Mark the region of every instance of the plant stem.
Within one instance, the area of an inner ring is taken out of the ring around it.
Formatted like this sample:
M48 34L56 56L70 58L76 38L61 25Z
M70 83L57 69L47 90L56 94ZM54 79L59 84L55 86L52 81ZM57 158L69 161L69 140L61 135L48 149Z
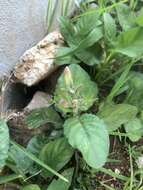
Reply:
M133 188L133 181L134 177L133 164L132 155L130 146L129 145L129 149L130 163L131 174L130 177L130 189L128 190L132 190Z

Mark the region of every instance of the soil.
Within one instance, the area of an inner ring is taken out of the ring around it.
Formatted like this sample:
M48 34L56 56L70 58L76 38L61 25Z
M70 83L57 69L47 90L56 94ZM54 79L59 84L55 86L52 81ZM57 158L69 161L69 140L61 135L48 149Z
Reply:
M118 174L126 176L130 176L130 172L129 170L130 166L129 155L127 154L128 152L126 148L120 140L116 138L115 137L112 141L112 148L111 152L109 156L110 159L113 159L118 161L120 162L116 162L106 163L105 168L108 169L112 170L114 172L118 172ZM98 183L100 182L98 181L103 182L103 180L105 184L111 187L117 189L115 190L119 190L123 189L124 181L120 180L116 178L114 178L101 172L99 172L98 174L97 172L96 178L97 184L99 184L100 185L96 186L96 190L106 190L106 188L100 186L102 185Z

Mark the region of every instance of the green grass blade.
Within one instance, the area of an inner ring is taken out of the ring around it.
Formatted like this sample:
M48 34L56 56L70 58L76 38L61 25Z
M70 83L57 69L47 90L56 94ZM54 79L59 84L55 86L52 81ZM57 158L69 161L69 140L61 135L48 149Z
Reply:
M111 132L110 135L115 136L128 137L128 134L124 133L116 132Z
M121 160L113 159L107 159L107 162L110 163L121 163Z
M111 102L114 97L114 95L115 97L121 87L123 86L128 79L127 80L127 76L134 62L133 62L129 64L128 64L123 72L113 87L110 93L107 98L107 102Z
M48 0L47 14L46 18L47 28L48 33L49 32L51 28L53 21L56 9L58 3L54 4L56 3L53 3L53 0Z
M97 9L99 8L93 9L91 10L76 16L72 19L73 22L77 20L78 18L92 14L94 14L96 12L101 12L99 13L107 12L114 8L118 6L119 4L128 2L130 0L123 0L116 3L113 3L112 5L105 7L107 8L103 8Z
M100 182L100 184L108 190L115 190L115 189L109 186L104 183Z
M131 172L130 177L130 189L128 190L133 190L134 174L133 164L132 155L131 148L129 145L129 150L130 164L130 168Z
M61 16L67 16L68 15L68 11L70 7L71 5L72 7L72 1L74 0L63 0L61 6Z
M0 176L0 185L3 184L5 184L14 180L21 178L23 178L23 176L18 174L11 174L13 175L4 176Z
M114 178L115 178L119 179L123 181L127 181L129 178L123 175L116 174L116 173L111 170L105 168L102 168L98 170L104 173L113 177Z
M11 139L10 143L17 148L18 148L28 157L39 165L41 166L55 175L61 179L66 182L68 182L68 180L63 176L54 170L49 166L44 163L34 155L26 150L26 149L12 140Z

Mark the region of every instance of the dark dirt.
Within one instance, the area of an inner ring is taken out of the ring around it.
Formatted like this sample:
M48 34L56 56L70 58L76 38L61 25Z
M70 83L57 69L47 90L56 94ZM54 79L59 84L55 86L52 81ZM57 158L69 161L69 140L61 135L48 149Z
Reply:
M129 170L130 166L129 155L127 154L128 152L126 148L123 144L123 142L120 142L119 139L115 138L112 141L112 148L111 152L109 156L110 159L118 160L120 162L116 162L106 163L105 168L108 169L112 170L114 172L119 172L118 174L126 176L130 176L130 172ZM124 181L120 180L121 179L114 178L108 175L101 172L98 172L96 175L96 181L98 185L96 188L96 190L106 190L106 188L100 186L102 185L98 183L100 182L104 182L104 183L109 186L116 189L116 190L120 190L124 188L123 187Z

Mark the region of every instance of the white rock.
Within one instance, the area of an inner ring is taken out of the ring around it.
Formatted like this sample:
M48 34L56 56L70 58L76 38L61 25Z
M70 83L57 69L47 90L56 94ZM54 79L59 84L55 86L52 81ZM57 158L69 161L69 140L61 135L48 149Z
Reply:
M29 111L33 111L32 110L41 108L45 107L49 107L51 104L51 96L43 92L37 91L34 95L31 101L25 109L25 110Z
M19 63L15 66L14 73L15 77L21 82L28 86L31 86L37 83L48 76L52 72L56 69L57 66L55 66L54 61L55 56L58 49L63 43L63 38L61 34L58 31L54 31L46 36L46 37L35 46L29 50L28 49L20 59L20 63Z

